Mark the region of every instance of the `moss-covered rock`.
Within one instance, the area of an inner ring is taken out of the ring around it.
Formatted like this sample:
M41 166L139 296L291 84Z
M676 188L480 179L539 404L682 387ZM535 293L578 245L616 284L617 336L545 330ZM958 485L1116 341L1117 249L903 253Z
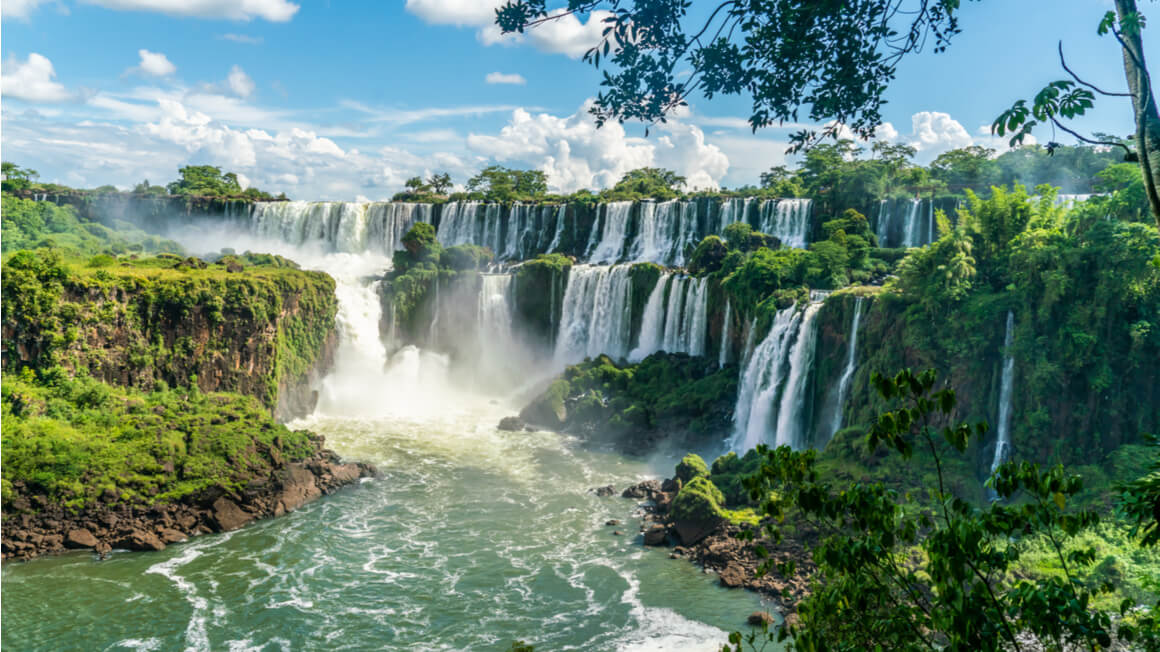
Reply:
M723 508L725 497L707 476L697 476L682 487L673 501L669 516L674 520L674 528L685 545L692 545L717 528L728 517Z
M709 477L709 468L701 457L693 453L685 455L675 468L675 477L680 480L683 486L688 485L695 477Z
M229 272L229 261L212 263L174 256L150 258L118 258L115 265L90 266L91 259L75 260L49 249L17 251L3 265L3 334L7 344L2 367L10 373L27 368L37 372L59 367L71 375L90 375L110 383L147 390L161 382L174 387L195 384L202 391L229 391L253 396L286 419L313 409L312 381L329 366L335 343L334 320L337 308L333 280L325 273L303 271L274 259L233 257L246 262L245 271Z

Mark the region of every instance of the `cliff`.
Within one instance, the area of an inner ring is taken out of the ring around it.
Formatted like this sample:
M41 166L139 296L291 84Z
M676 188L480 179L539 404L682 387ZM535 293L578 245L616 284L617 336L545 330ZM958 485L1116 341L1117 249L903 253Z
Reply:
M3 266L3 370L13 373L25 368L40 372L60 366L69 376L82 372L112 384L151 391L156 385L185 386L193 382L203 392L234 392L254 397L282 420L309 413L316 399L311 386L330 365L335 345L334 320L336 309L333 280L324 273L299 271L291 262L264 256L254 265L232 258L213 264L171 256L135 260L99 255L85 261L64 259L49 250L16 252Z

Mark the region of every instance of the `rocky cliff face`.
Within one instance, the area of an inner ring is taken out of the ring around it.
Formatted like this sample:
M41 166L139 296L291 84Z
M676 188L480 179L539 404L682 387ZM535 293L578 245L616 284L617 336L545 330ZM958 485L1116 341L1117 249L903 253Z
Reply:
M308 414L317 399L312 386L331 364L336 343L334 282L328 275L285 267L210 265L195 259L161 258L150 261L113 262L102 268L60 261L49 254L23 252L6 264L3 291L4 370L63 368L71 374L82 371L111 384L148 390L160 383L178 387L194 383L203 391L235 392L259 398L280 420Z

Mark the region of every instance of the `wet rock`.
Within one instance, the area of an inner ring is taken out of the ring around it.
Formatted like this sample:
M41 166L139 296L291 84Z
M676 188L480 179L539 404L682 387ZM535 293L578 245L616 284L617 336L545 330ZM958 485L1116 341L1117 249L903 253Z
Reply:
M608 526L616 526L620 525L620 521L616 519L611 519L607 521L606 521L605 525Z
M655 479L641 482L625 489L621 494L623 498L642 499L651 499L661 492L661 485L660 481Z
M283 489L278 501L284 511L291 511L321 496L321 492L316 483L315 475L304 465L295 463L288 466L284 473L282 485Z
M750 626L772 626L775 622L773 617L770 613L761 611L755 611L749 615L747 621Z
M166 549L165 543L154 533L137 529L133 529L118 539L115 543L116 547L134 551L158 551Z
M589 490L599 497L607 497L615 495L615 489L611 484L606 486L599 487Z
M65 545L70 548L93 548L97 546L98 541L94 535L87 529L73 529L68 531L65 536Z
M667 536L667 528L661 525L654 525L645 531L643 542L645 546L659 546L665 543Z
M735 588L745 586L749 574L738 564L730 564L720 572L720 583L724 586L731 588Z
M623 534L623 532L619 530L614 530L612 533L613 536L622 536Z
M515 432L524 429L526 424L517 416L509 416L501 419L497 427L499 430Z
M166 544L171 544L181 542L187 540L188 537L182 532L169 528L163 528L158 531L158 535L162 542Z
M221 496L212 506L211 518L218 531L228 531L240 528L254 518L252 514L247 513L231 500Z

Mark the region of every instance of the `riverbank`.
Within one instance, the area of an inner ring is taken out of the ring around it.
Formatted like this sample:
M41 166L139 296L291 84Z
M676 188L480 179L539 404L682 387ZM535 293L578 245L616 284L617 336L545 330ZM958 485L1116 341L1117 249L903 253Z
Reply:
M11 513L5 515L1 547L4 560L25 560L48 554L57 554L76 549L91 550L103 558L114 548L134 551L163 550L168 546L204 534L235 530L253 521L279 516L377 473L374 466L362 463L343 463L333 451L322 448L323 438L313 438L315 452L302 462L287 462L267 473L251 475L241 492L232 493L216 486L179 502L158 503L148 507L108 504L95 504L75 514L41 494L23 495L10 503ZM22 494L28 488L22 482L14 484L14 489ZM273 458L281 457L275 447L267 451Z
M640 530L643 546L671 548L669 558L686 560L718 575L721 587L748 589L775 603L780 614L787 619L792 619L798 603L808 595L810 581L816 569L810 551L817 541L816 533L802 529L796 530L777 543L762 535L755 521L742 524L725 519L699 519L684 517L679 506L675 511L673 506L682 485L679 476L665 480L648 480L628 487L619 495L623 498L639 500L642 519ZM793 573L782 575L778 567L792 561ZM606 487L596 490L600 495L615 495L613 488ZM767 562L771 565L767 573L759 573L760 567ZM753 539L747 539L741 535L748 531L753 532ZM764 559L759 552L762 548L769 554Z

